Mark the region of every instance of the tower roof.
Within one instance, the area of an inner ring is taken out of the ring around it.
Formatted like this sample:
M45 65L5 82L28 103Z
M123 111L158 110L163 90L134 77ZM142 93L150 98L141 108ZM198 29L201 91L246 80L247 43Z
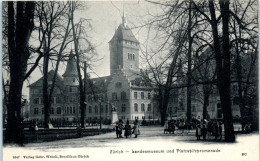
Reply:
M66 69L63 75L63 77L76 76L77 76L77 72L76 61L73 53L71 50L67 64Z
M116 39L122 40L126 40L134 42L139 43L139 42L135 37L131 30L127 25L125 26L122 24L120 24L115 33L113 37L110 41L112 41Z
M113 37L110 41L110 42L114 40L126 40L134 42L139 43L139 42L135 37L131 30L127 25L127 22L124 10L123 11L122 20L122 24L120 24L115 32L115 33Z

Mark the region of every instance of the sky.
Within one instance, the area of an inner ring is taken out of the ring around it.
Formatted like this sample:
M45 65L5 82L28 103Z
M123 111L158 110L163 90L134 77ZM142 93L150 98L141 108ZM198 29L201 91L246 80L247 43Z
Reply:
M75 13L75 24L81 18L91 19L92 30L89 33L91 42L96 46L96 50L98 54L98 57L103 59L93 64L93 70L88 70L92 77L97 77L106 76L110 74L110 57L109 46L108 42L110 41L114 34L117 27L121 24L122 20L123 10L124 10L126 17L127 21L127 25L131 28L133 33L141 44L146 41L148 31L144 28L140 28L136 27L144 23L145 20L147 20L147 13L157 13L159 10L158 6L149 3L144 1L86 1L88 2L83 2L84 10L80 10ZM38 80L42 75L38 67L31 75L30 79L24 83L23 94L28 100L29 90L28 85ZM65 66L62 66L59 71L59 74L62 75L65 70ZM144 63L140 59L140 68L145 67Z

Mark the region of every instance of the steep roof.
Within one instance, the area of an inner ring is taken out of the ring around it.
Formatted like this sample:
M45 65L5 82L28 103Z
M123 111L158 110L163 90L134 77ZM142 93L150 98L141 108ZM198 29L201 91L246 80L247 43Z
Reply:
M43 77L42 77L35 82L28 86L29 87L38 87L43 85ZM57 72L56 81L56 86L58 86L62 87L63 85L63 80L62 76L60 76ZM54 70L52 70L48 72L48 82L51 81L52 81L54 74L55 73Z
M103 76L105 77L100 77L96 78L88 79L87 83L86 92L87 93L91 94L102 93L107 91L108 84L110 83L112 77L110 76Z
M115 40L116 38L120 40L126 40L134 42L139 43L139 42L135 37L131 30L127 25L125 26L121 24L120 24L115 33L113 37L110 41Z

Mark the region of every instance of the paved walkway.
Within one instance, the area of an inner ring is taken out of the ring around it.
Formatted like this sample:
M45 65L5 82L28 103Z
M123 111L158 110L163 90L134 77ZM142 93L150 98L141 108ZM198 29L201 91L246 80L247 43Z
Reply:
M163 127L140 127L141 134L136 138L123 138L117 139L115 132L108 133L100 135L85 137L81 138L39 143L32 143L26 144L23 148L11 146L6 146L3 151L5 155L9 150L11 155L24 153L29 155L42 154L46 159L46 155L69 155L73 156L75 155L89 156L90 160L127 160L152 160L180 160L184 159L193 160L217 160L224 156L226 160L257 160L259 153L259 136L257 133L246 135L237 135L235 143L228 143L209 141L197 141L194 133L189 133L191 134L181 136L170 134L163 134ZM219 150L219 152L209 152L197 153L196 150L212 150L216 151ZM69 161L72 159L63 159L59 158L59 161ZM150 153L148 154L142 152L153 152L156 151L161 154ZM57 161L57 158L47 159L52 161ZM246 153L246 157L241 158L243 153Z

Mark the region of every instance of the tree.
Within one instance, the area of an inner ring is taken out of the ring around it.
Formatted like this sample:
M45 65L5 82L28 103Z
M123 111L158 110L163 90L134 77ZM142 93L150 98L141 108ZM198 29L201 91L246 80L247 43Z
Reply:
M89 40L86 33L87 33L87 29L85 28L89 27L90 28L89 20L85 19L80 19L79 23L74 23L74 15L75 11L79 6L80 8L80 3L76 2L70 2L70 17L72 29L73 42L74 44L76 61L77 69L79 81L80 104L81 116L81 128L85 128L85 112L86 108L85 99L86 81L88 78L87 79L86 68L86 61L84 61L84 74L85 78L84 82L81 73L81 63L82 65L84 59L88 60L89 61L93 60L94 54L95 56L94 47ZM90 66L90 64L87 65Z
M38 2L36 9L36 15L38 35L39 46L37 52L43 56L43 87L42 85L44 108L44 127L48 129L48 124L50 121L50 108L52 101L52 95L54 90L56 86L56 79L60 63L60 62L65 55L65 50L67 46L71 42L70 37L70 30L71 30L70 26L71 20L68 18L69 14L69 7L68 2ZM55 66L54 73L52 78L48 78L49 66L51 60L55 61ZM48 83L49 79L51 79L51 84ZM56 56L56 61L55 59Z
M8 51L10 74L10 82L8 98L7 107L8 118L7 119L6 140L10 142L21 143L23 135L23 132L21 123L22 119L20 114L21 112L21 100L23 83L26 77L27 67L27 62L31 54L28 47L29 45L29 41L34 25L34 20L35 2L19 2L15 3L10 1L8 4L8 25L7 23L8 31L7 35L8 43Z

